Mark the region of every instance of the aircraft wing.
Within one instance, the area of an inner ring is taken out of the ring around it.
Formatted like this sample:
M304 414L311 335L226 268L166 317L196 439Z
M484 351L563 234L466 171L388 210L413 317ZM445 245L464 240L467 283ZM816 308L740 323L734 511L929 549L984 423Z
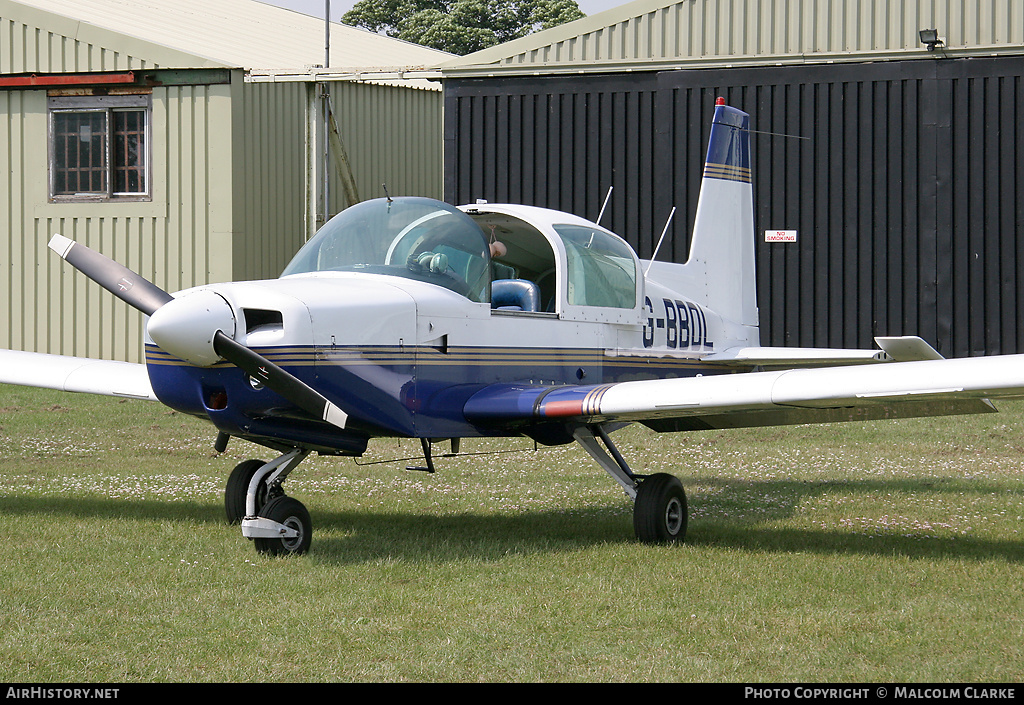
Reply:
M7 350L0 350L0 383L4 383L102 395L143 399L156 401L145 364L132 363Z
M547 423L641 422L657 431L678 431L993 412L991 398L1024 397L1024 355L1001 356L898 362L864 366L846 366L624 382L602 385L543 387L527 385L494 385L478 392L465 405L464 412L468 420L484 425L535 425Z

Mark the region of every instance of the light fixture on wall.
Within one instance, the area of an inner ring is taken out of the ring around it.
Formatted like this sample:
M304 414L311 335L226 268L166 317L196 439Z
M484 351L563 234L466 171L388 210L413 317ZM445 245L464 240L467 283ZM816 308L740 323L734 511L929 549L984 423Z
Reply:
M925 44L928 51L934 51L937 46L943 46L944 44L942 40L938 37L937 29L921 29L919 32L920 41Z

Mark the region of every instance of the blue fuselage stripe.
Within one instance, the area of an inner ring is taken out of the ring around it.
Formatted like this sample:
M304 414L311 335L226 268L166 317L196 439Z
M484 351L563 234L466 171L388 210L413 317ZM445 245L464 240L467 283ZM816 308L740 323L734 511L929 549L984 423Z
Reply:
M431 347L389 347L315 348L309 347L257 348L259 353L316 388L349 414L354 424L373 434L414 435L451 435L454 429L464 436L486 433L465 419L465 402L482 388L496 384L523 384L549 386L589 386L632 380L690 376L731 372L735 369L712 365L698 359L648 354L630 355L597 349L454 347L443 352ZM259 418L285 409L289 404L266 390L254 389L244 373L226 362L207 368L196 368L149 345L145 355L154 390L162 401L183 412L208 416L224 431L244 423L248 435L259 434ZM221 398L227 398L226 408L216 408Z

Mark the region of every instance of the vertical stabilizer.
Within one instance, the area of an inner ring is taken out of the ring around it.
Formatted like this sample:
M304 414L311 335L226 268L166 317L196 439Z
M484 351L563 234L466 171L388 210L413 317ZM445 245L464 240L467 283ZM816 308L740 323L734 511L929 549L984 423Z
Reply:
M696 214L689 258L685 266L688 281L704 281L707 305L726 319L747 326L757 326L756 283L754 263L754 241L749 120L748 114L724 104L724 99L718 98L716 105Z

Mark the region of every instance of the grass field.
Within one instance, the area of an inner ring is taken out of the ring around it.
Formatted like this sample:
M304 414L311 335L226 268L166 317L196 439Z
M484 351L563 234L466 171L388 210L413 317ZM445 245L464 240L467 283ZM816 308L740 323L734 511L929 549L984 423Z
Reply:
M632 537L631 505L615 483L575 446L539 450L526 440L465 441L463 451L524 451L440 460L437 475L405 471L403 463L360 465L351 459L310 458L291 476L286 489L309 507L316 529L310 554L296 558L263 558L223 517L222 486L235 463L268 452L235 440L217 457L211 427L155 404L0 386L0 525L8 543L0 564L0 680L12 682L291 681L363 681L1020 682L1024 668L1024 403L1003 403L1004 413L976 417L667 435L631 427L615 437L636 472L673 471L687 487L691 512L688 542L675 548L638 545ZM418 442L373 442L365 462L417 454Z

